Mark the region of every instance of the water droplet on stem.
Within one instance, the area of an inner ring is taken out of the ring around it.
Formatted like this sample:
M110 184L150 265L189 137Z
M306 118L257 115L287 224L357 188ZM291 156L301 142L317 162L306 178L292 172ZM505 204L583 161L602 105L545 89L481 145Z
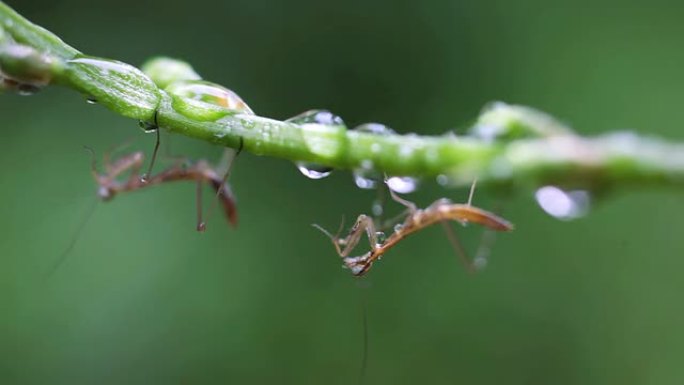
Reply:
M545 186L538 189L535 193L536 200L540 207L548 214L560 220L573 220L584 216L588 213L590 204L590 194L584 190L578 190L566 191L554 186Z
M333 172L333 168L326 166L316 164L312 163L301 162L297 162L296 165L299 171L305 176L311 179L317 180L318 179L322 179L328 176Z
M395 176L387 179L387 186L394 192L403 194L407 193L411 193L415 191L418 186L418 179L411 177L401 177Z

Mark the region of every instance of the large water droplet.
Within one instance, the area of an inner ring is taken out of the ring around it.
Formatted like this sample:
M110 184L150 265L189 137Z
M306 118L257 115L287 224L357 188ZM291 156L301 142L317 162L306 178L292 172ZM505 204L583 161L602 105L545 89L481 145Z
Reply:
M320 179L324 178L328 176L333 172L333 168L326 166L316 164L312 163L301 162L297 162L296 165L300 172L307 177L311 179Z
M404 194L413 192L417 189L418 185L418 179L411 177L403 177L395 176L387 179L387 185L393 192Z
M558 219L565 220L572 220L586 215L589 209L590 203L590 195L587 191L579 190L566 191L554 186L545 186L538 189L534 195L540 207L548 214Z
M340 152L344 149L345 137L347 129L342 119L338 116L326 110L311 110L286 120L286 122L299 125L301 128L303 137L308 148L312 153L324 158L332 158L338 156Z
M214 105L245 114L253 114L251 108L233 91L217 84L200 80L191 80L173 84L169 89L173 94L187 98L195 101Z
M173 108L184 115L193 119L201 121L214 121L231 114L253 114L251 108L233 91L217 84L200 80L188 80L170 84L166 89L173 97Z

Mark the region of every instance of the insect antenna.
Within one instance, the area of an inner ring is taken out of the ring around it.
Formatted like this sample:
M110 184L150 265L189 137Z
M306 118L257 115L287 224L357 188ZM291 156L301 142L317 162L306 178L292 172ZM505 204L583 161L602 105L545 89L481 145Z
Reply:
M51 278L54 274L64 262L76 245L86 226L94 214L98 201L96 200L92 200L90 205L86 209L83 216L77 226L74 234L71 238L67 246L55 260L45 274L45 278L47 279ZM97 178L97 162L94 150L87 146L83 146L84 150L90 154L91 158L90 166L92 175Z

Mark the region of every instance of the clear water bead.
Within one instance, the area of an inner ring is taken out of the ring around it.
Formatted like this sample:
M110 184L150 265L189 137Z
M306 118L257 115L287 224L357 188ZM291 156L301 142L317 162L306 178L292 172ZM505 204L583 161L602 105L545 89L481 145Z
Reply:
M297 162L296 165L299 171L305 176L311 179L317 180L318 179L322 179L328 176L333 172L333 168L326 166L316 164L312 163L301 162Z
M554 186L545 186L538 189L535 193L536 200L540 207L548 214L560 220L573 220L584 216L588 213L590 204L590 194L584 190L578 190L566 191Z
M396 133L394 130L382 124L378 123L365 123L354 128L354 131L368 133L379 135L391 135Z
M414 192L418 187L418 179L411 177L401 177L395 176L387 179L387 186L394 192L403 194L410 193Z
M301 125L306 124L317 124L327 126L343 126L345 125L342 119L338 116L327 110L310 110L303 113L288 119L285 121L287 122Z

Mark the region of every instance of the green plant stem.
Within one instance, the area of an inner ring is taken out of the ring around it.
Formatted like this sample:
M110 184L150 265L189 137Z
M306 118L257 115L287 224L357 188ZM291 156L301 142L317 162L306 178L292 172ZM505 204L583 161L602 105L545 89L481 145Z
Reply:
M171 132L233 148L243 144L245 150L256 154L319 164L339 169L365 169L385 174L430 177L442 175L454 185L470 183L474 177L485 184L537 186L548 184L599 189L620 184L681 185L684 181L684 145L625 133L611 134L594 138L580 137L544 113L526 107L497 104L482 112L468 137L401 135L395 134L385 135L349 130L343 125L299 124L257 116L248 111L237 111L209 103L197 104L195 98L174 92L182 82L196 81L200 78L188 64L170 59L155 59L144 66L144 72L124 63L85 56L48 31L27 21L0 1L0 76L7 84L24 83L37 86L56 84L71 88L119 114L161 127Z

